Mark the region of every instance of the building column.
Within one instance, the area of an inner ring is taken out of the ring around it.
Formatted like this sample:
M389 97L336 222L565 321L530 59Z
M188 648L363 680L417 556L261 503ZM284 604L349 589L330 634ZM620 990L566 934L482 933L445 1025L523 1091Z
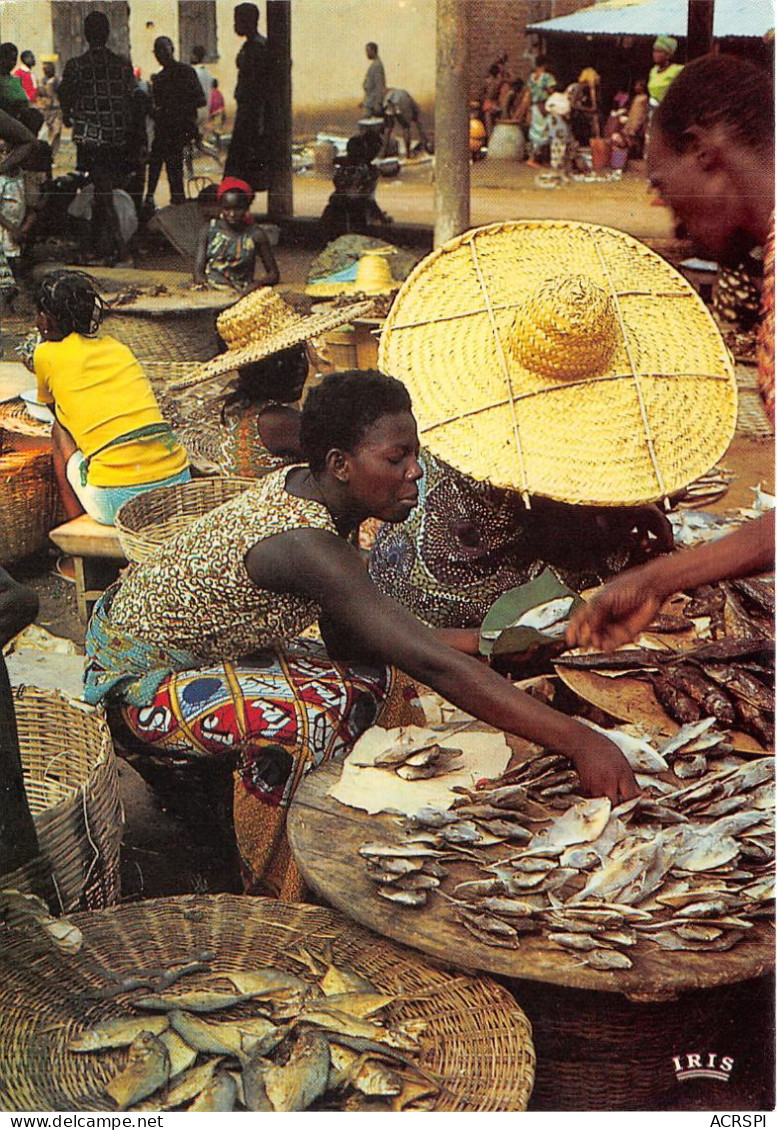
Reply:
M285 219L293 217L292 128L291 37L291 0L273 0L267 4L267 35L271 74L270 96L268 106L268 132L272 148L268 200L268 216L273 219Z
M466 230L470 225L470 174L468 84L469 30L469 5L467 0L436 0L436 94L435 117L435 220L434 245L438 246Z
M689 0L688 5L687 54L688 61L700 56L712 52L713 46L714 0Z

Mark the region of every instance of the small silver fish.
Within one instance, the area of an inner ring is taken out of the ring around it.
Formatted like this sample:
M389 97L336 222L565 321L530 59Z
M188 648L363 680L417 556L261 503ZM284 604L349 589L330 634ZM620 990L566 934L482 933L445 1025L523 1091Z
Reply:
M629 969L633 967L633 962L625 955L616 950L604 949L596 949L587 954L585 958L586 963L598 970L608 970Z
M380 886L377 891L379 896L389 901L408 907L417 907L426 905L427 901L427 890L409 890L397 889L392 886Z

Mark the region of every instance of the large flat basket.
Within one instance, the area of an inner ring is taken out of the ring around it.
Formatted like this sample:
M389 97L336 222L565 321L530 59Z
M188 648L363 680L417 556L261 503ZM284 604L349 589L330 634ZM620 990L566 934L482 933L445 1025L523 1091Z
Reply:
M85 937L81 952L67 957L30 929L0 931L0 1009L5 1021L0 1030L0 1108L7 1110L106 1110L114 1108L102 1087L127 1062L127 1048L78 1055L67 1050L67 1043L97 1020L131 1014L132 993L102 999L95 995L112 983L99 969L131 977L204 958L211 972L191 974L169 991L200 988L215 975L272 965L311 979L295 956L302 945L307 953L343 964L370 980L380 991L403 996L392 1008L398 1018L427 1020L416 1062L446 1082L434 1105L437 1111L501 1111L526 1109L534 1078L534 1056L529 1023L513 997L492 979L446 972L417 955L361 928L335 910L235 895L214 895L159 899L71 917ZM249 1002L237 1005L237 1010L251 1010Z

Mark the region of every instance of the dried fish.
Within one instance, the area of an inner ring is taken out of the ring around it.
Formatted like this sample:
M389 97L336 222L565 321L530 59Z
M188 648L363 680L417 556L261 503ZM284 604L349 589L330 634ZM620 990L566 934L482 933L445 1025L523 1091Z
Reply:
M682 691L668 675L656 674L651 679L652 688L659 703L672 719L685 725L695 724L701 717L701 709L694 699Z
M426 905L427 901L427 890L410 890L396 889L390 886L381 886L377 892L380 897L398 904L409 907L418 907Z
M220 1071L214 1077L201 1091L193 1103L188 1109L194 1112L232 1112L235 1108L237 1093L237 1086L232 1076L227 1071Z
M152 1094L167 1082L170 1074L170 1061L167 1049L151 1031L142 1031L130 1045L129 1056L126 1067L110 1079L104 1089L120 1110L124 1110Z
M608 798L597 798L576 804L547 828L534 836L528 850L533 853L552 850L558 855L569 845L591 842L596 839L604 829L609 818L612 806Z
M614 949L596 949L587 954L585 960L587 964L598 970L615 970L632 968L633 962L625 955Z
M169 1012L174 1009L184 1010L188 1012L208 1013L228 1008L252 998L252 993L231 994L204 990L179 994L165 994L137 997L133 999L133 1006L144 1010Z
M697 778L703 775L707 770L707 760L701 753L690 757L682 756L677 758L673 766L673 770L676 776L683 780Z
M398 844L394 843L364 843L357 849L362 857L378 859L397 858L406 859L432 857L439 855L439 851L434 848L415 843Z
M173 1029L167 1029L159 1035L159 1039L167 1049L170 1060L170 1079L174 1078L190 1068L195 1062L197 1055L197 1051L189 1046Z
M595 949L599 944L595 938L589 934L574 932L551 932L547 935L549 940L565 948L580 951L589 951Z
M69 1042L67 1046L70 1052L87 1052L110 1048L130 1046L142 1031L147 1031L158 1036L169 1027L169 1021L166 1017L126 1017L112 1018L96 1023Z
M265 1054L277 1046L289 1030L288 1026L279 1026L262 1017L243 1018L230 1021L217 1021L207 1020L195 1014L175 1009L168 1014L171 1025L187 1044L199 1051L217 1054L238 1056L245 1048L245 1038L249 1037L252 1048L260 1054Z
M212 1080L219 1065L223 1062L222 1058L208 1059L203 1063L186 1071L178 1078L165 1097L164 1103L165 1109L171 1109L181 1105L195 1098Z
M329 1075L330 1061L329 1042L321 1032L305 1031L299 1035L287 1063L282 1066L273 1065L264 1072L263 1078L264 1090L274 1111L304 1111L325 1091Z
M716 720L712 715L693 723L683 725L678 732L659 747L659 752L667 761L675 754L680 752L715 726Z

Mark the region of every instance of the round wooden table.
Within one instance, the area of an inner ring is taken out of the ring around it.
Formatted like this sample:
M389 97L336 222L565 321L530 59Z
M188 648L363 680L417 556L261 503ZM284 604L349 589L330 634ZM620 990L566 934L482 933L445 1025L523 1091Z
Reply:
M373 815L344 805L327 794L340 776L340 765L330 764L308 775L299 786L288 816L288 834L294 857L306 882L317 894L365 927L458 967L504 976L533 1024L539 1066L530 1109L688 1109L738 1105L745 1109L768 1102L771 1091L770 1029L773 993L768 976L774 965L774 925L759 919L744 940L726 952L669 952L645 941L629 949L633 969L597 972L541 935L523 935L518 950L483 945L456 923L451 903L434 893L423 910L406 908L378 899L357 849L363 842L402 840L403 832L397 817L383 813ZM704 1050L734 1057L739 1073L726 1083L719 1080L678 1081L671 1056ZM470 863L451 863L447 889L476 874ZM767 1030L757 1036L761 1022Z

